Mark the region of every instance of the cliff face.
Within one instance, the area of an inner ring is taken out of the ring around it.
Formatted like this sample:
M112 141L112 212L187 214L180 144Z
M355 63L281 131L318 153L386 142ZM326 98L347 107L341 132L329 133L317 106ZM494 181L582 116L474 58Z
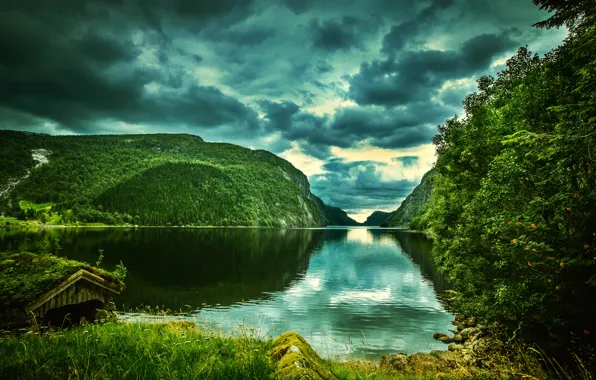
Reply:
M361 224L349 217L345 211L337 207L327 205L319 198L313 194L312 198L320 213L324 221L325 225L332 226L360 226Z
M392 215L392 213L388 212L378 211L374 211L371 215L367 217L367 220L362 224L365 226L379 226L386 222Z
M417 215L428 200L432 191L431 181L434 174L434 169L432 169L423 176L420 183L402 203L398 209L392 213L392 215L386 222L381 225L383 227L408 227L411 220Z

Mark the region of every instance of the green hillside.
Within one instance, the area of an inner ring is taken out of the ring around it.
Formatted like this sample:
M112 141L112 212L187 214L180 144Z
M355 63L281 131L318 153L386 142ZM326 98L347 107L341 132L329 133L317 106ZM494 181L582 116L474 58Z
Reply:
M417 228L412 223L416 224L416 217L422 214L423 208L426 204L432 192L432 187L431 183L434 175L434 169L432 169L423 176L420 183L402 203L398 209L394 211L392 216L384 223L380 226L387 227L408 227Z
M359 226L362 224L349 217L345 211L337 207L327 205L319 198L313 195L312 194L312 198L320 212L324 221L325 225L334 226Z
M230 144L205 142L198 136L173 134L131 135L55 136L0 130L0 210L6 215L60 224L87 223L157 225L223 225L283 227L320 226L322 222L319 212L311 197L309 184L305 176L288 162L266 151L249 149Z
M392 213L380 211L375 211L370 215L368 216L366 220L362 225L367 226L380 226L380 225L385 223L392 215Z

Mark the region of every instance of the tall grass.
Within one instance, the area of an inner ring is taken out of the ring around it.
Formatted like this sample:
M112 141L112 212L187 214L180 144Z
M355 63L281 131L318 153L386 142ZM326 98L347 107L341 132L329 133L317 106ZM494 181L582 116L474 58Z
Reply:
M173 322L160 324L110 323L102 325L90 325L41 335L32 333L25 336L0 339L0 379L267 379L273 377L274 369L266 354L270 347L270 342L252 338L250 334L232 339L222 334L203 330L191 323Z

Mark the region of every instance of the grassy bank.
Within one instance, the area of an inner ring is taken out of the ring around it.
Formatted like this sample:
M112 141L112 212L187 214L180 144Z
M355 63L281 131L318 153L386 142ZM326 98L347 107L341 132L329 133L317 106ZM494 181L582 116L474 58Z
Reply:
M273 340L261 338L254 329L242 329L232 336L187 322L151 323L120 323L93 324L66 330L42 333L29 332L20 336L5 334L0 336L0 379L219 379L285 379L289 378L328 379L491 379L503 378L502 374L468 369L462 366L455 366L438 370L430 368L429 354L412 354L407 371L388 368L371 361L352 360L344 361L322 360L303 339L292 333L285 334Z
M243 378L266 379L273 373L273 367L265 354L269 348L269 342L257 340L249 336L227 339L223 336L203 331L189 324L176 323L164 324L149 324L110 323L103 325L89 325L70 330L41 335L31 334L17 338L3 338L0 342L0 378L27 379L183 379L239 379Z

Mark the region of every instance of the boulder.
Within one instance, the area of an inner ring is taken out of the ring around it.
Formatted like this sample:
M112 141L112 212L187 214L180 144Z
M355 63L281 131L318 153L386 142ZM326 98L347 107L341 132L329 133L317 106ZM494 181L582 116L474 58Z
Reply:
M460 334L456 334L455 336L454 334L453 340L455 343L460 344L464 342L464 339L462 335Z
M380 368L386 370L393 370L403 372L406 370L407 362L407 357L405 354L398 353L392 354L382 356L380 362Z
M454 340L445 334L439 333L435 333L434 335L433 333L433 338L438 341L448 344L454 342L452 341Z
M277 378L290 379L298 379L321 380L336 379L336 377L302 336L294 332L288 332L279 336L272 341L272 347L269 356L275 364Z
M445 361L440 360L434 356L426 353L416 353L407 357L407 373L416 374L420 374L425 373L431 371L440 371L445 369L448 367Z
M429 354L444 362L446 366L448 366L451 368L457 368L464 364L463 359L460 354L452 351L433 350Z
M463 329L460 333L464 340L466 340L474 336L479 333L479 330L477 328L473 327L470 327Z
M463 349L464 347L463 345L459 344L458 344L453 343L449 345L448 348L449 351L458 351Z
M462 331L465 327L464 323L461 322L456 319L457 320L451 321L451 322L452 325L456 326L457 330L458 331Z

